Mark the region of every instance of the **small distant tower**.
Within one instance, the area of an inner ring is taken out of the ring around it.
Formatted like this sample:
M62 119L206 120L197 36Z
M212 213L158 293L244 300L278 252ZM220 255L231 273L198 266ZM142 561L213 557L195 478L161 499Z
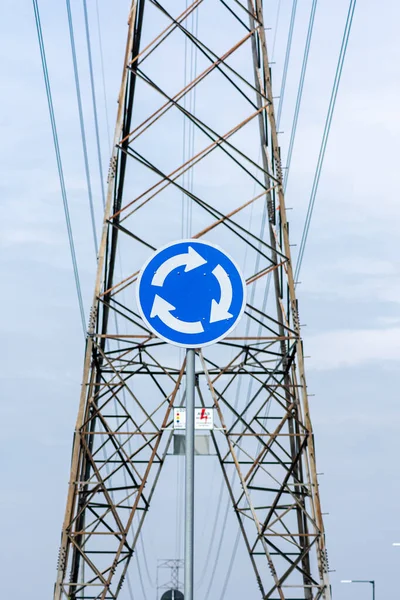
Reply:
M184 600L184 596L182 592L178 590L172 590L174 589L166 591L163 595L162 594L161 600Z
M184 600L184 596L181 590L183 590L183 584L180 580L180 570L183 570L184 564L183 559L160 559L157 563L157 600ZM169 569L169 579L163 570Z

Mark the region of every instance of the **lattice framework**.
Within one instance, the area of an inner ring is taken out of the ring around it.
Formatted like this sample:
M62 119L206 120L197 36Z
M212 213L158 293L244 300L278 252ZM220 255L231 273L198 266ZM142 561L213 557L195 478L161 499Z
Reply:
M197 404L215 407L218 429L211 436L262 598L330 599L324 532L320 503L303 356L282 181L282 173L261 0L194 1L176 17L176 2L141 0L132 2L113 153L110 165L107 202L86 351L82 390L75 433L66 512L63 527L55 599L114 599L120 596L127 570L172 442L172 407L183 402L184 357L151 334L140 319L134 300L134 289L139 267L154 249L181 236L177 209L182 198L196 228L191 237L223 242L237 260L246 255L245 272L249 299L242 323L232 335L214 347L197 350ZM160 73L160 64L174 73L176 56L169 52L177 39L196 48L199 56L198 73L181 87ZM225 26L224 35L212 26L203 39L188 28L189 17L210 5ZM179 161L178 144L166 132L184 119L197 132L192 154ZM235 181L228 198L214 191L225 168ZM202 103L196 112L189 110L187 99L196 92ZM211 169L212 176L206 185L193 185L192 173L204 178ZM122 255L124 274L117 271L118 255ZM252 211L259 215L258 224L251 220ZM227 37L233 38L227 47L220 51Z

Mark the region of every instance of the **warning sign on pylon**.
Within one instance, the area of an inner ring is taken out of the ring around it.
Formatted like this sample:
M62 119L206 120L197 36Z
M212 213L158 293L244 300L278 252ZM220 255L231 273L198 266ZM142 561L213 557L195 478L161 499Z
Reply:
M212 430L214 426L214 408L195 408L195 430ZM186 428L186 408L174 408L174 429L178 429L183 430Z
M200 430L212 430L214 425L213 421L214 413L213 408L195 408L195 429Z
M174 429L177 429L184 430L186 425L186 409L182 408L174 408Z

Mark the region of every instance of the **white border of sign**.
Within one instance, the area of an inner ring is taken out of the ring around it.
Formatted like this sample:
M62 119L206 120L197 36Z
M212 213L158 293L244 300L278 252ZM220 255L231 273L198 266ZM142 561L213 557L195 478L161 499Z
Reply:
M200 431L212 431L214 428L214 407L195 407L195 430ZM205 422L200 421L201 414L203 410L210 411L210 416L209 414L210 419Z
M215 415L213 406L208 407L195 407L195 431L210 431L214 430L214 419ZM173 410L174 417L173 424L173 429L176 431L186 430L186 407L174 407ZM210 411L210 421L199 426L198 427L199 423L197 417L203 409ZM176 423L176 414L179 412L182 418L178 426Z
M246 306L247 294L247 285L239 267L234 259L218 245L206 241L193 238L184 239L176 240L157 249L147 260L142 267L137 278L135 292L137 307L143 320L157 338L161 339L171 345L184 348L200 348L212 345L225 338L235 329L242 317ZM226 256L234 265L240 277L243 287L243 300L241 309L233 325L222 335L209 342L204 343L199 346L198 344L183 344L172 341L158 333L144 315L141 305L139 295L139 290L142 276L145 270L155 255L168 248L179 243L199 243L217 249Z
M185 430L186 428L186 408L182 407L174 407L173 411L174 413L174 417L173 426L174 430ZM181 421L177 425L176 419L177 421L177 413L179 413L182 417Z

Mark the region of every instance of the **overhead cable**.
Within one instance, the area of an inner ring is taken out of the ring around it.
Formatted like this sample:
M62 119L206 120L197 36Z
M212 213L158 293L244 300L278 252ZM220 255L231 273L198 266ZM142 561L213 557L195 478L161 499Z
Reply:
M337 65L333 86L332 90L322 139L309 202L297 260L294 277L296 282L298 279L302 264L306 245L317 193L328 140L339 87L344 63L347 51L348 43L356 4L356 0L350 0L350 3Z
M84 335L86 335L86 323L78 268L69 210L68 201L65 183L61 156L57 130L48 69L41 24L39 9L37 0L32 0L34 10L36 27L39 45L48 106L58 171L66 224L74 275L79 307Z
M212 570L211 575L205 596L205 600L208 600L213 584L216 573L219 560L222 554L221 552L224 536L227 530L226 526L232 499L228 497L225 508L225 512L222 522L221 532L217 548L216 555ZM216 530L216 525L219 519L219 512L222 505L221 501L224 484L224 482L221 482L219 497L217 504L217 510L213 530L213 534ZM241 393L242 378L239 378L234 405L235 412L237 410ZM267 215L266 203L265 202L261 223L260 237L261 237L265 227ZM252 305L253 303L255 292L258 281L253 284L250 294L249 304ZM250 401L253 381L251 380L247 389L247 397L245 405L248 405ZM217 537L213 535L205 566L203 570L206 571L211 554L211 547ZM239 540L238 538L234 545L232 557L229 564L233 563L236 553ZM255 262L254 272L258 272L260 255L257 254ZM231 478L230 485L232 489L238 471L234 470ZM265 302L268 295L270 281L270 277L267 277L266 286ZM249 336L250 323L249 319L246 324L245 337ZM228 567L228 579L229 579L231 568ZM265 415L268 415L269 407L267 407ZM240 454L240 446L237 453L238 458ZM224 588L228 584L226 578ZM243 425L242 434L245 428Z
M91 38L89 20L86 0L83 0L86 42L88 57L93 112L95 127L98 164L103 207L105 207L105 192L103 171L102 164L102 156L100 138L100 132L95 88ZM96 10L97 26L100 50L100 58L104 99L106 124L108 139L110 144L110 132L108 116L103 55L101 28L98 1L96 0ZM142 547L142 553L147 577L151 586L155 586L150 574L142 532L140 530L139 537ZM142 589L143 596L145 599L145 589L140 565L138 551L135 554L140 582ZM119 332L119 327L116 313L114 313L114 318L117 335ZM122 279L121 255L118 248L118 256L120 265L121 279ZM132 592L129 577L129 573L127 573L127 580L129 584L129 592L132 597ZM126 408L126 402L125 389L123 388L122 392L124 405ZM125 470L124 475L125 484L127 485L127 478ZM129 440L128 446L131 454L131 440ZM117 340L117 347L120 348L120 344Z
M96 257L98 253L98 246L95 219L90 171L88 156L86 135L84 123L82 101L76 51L74 30L71 9L70 0L66 0L66 6L67 10L69 31L72 57L76 92L78 107L80 127L82 145L88 194L91 219L92 231Z
M272 47L271 62L275 61L274 60L277 35L278 27L280 18L281 10L281 0L278 0L278 3L277 12L274 30L274 34Z
M232 553L227 572L220 597L220 600L224 600L227 588L232 571L234 564L238 548L241 532L241 531L239 527L234 544Z
M211 539L208 545L208 550L201 574L196 585L200 588L206 581L205 577L208 570L209 563L212 555L212 550L217 537L215 534L217 526L220 521L220 511L222 507L222 497L225 490L225 486L224 481L221 481L218 499L216 504L217 508L214 519L213 525L211 529ZM221 533L215 558L214 567L211 573L211 578L206 595L206 599L211 588L217 569L223 537L225 532L224 524L221 529ZM248 259L248 245L246 245L245 251L243 259L242 272L245 272ZM242 380L240 377L234 404L236 410L239 400ZM254 204L252 204L249 219L248 230L251 231L254 213ZM266 202L264 205L260 235L262 235L263 229L263 224L265 224L266 214ZM222 522L226 522L230 505L230 500L228 497L225 507L225 516ZM246 322L245 336L247 336L249 331L249 322ZM253 198L256 194L256 189L257 185L254 181ZM252 299L254 292L254 286L258 284L258 280L252 285ZM256 162L259 163L261 159L261 148ZM253 270L257 273L257 259L260 255L257 255L256 264ZM233 358L233 352L232 350L231 361ZM247 393L249 394L250 386ZM261 244L259 243L259 249Z
M110 129L106 90L105 79L104 56L101 30L100 19L100 15L99 4L98 0L96 0L96 8L97 30L99 42L100 60L102 79L103 96L105 113L107 132L107 137L109 146L110 154L112 150L112 146Z
M293 0L290 23L286 48L284 64L281 86L278 106L277 113L277 126L279 130L283 105L285 93L287 77L289 65L292 44L293 34L296 17L297 4L297 0Z
M279 106L278 109L278 127L281 116L291 49L297 6L297 1L294 0L292 7L291 19L289 29L286 51ZM305 72L308 60L309 49L313 27L316 5L318 0L313 0L310 16L310 21L306 41L306 46L300 80L301 84L296 103L295 114L299 112L302 94L302 88L304 84ZM224 598L236 555L240 537L240 530L239 530L234 544L231 557L221 593L220 600ZM268 299L271 280L271 274L269 274L266 281L265 292L263 300L263 312L265 312ZM261 232L263 232L266 224L266 204L262 215ZM297 118L292 128L291 143L293 147L295 133L295 129L297 125ZM250 383L248 391L247 401L249 401L252 386ZM278 8L276 27L277 28L280 12L280 2ZM259 254L256 259L255 272L258 270ZM260 334L264 317L258 327L258 336ZM268 416L270 406L267 405L264 416ZM274 54L275 49L276 31L274 40L272 53ZM256 282L252 290L252 296L254 296L256 286L258 282ZM223 531L221 537L218 547L221 547ZM211 586L209 586L206 594L206 598L209 591ZM227 510L225 514L225 523L227 516ZM211 585L213 580L211 576ZM227 508L228 509L229 504L229 499ZM218 553L216 561L218 561Z
M286 190L289 174L297 128L298 120L300 111L304 85L308 62L309 54L315 19L315 14L318 0L313 0L311 9L307 34L299 83L294 114L289 144L286 164L286 168L284 176L284 189Z
M142 592L142 596L143 600L147 600L147 598L143 580L140 564L139 559L139 555L136 551L135 554L137 565L137 569L139 577L140 584Z
M101 150L99 126L94 78L93 62L92 57L90 32L87 5L86 0L83 0L84 15L86 40L88 57L89 66L90 82L92 99L95 128L98 164L99 169L101 189L103 208L105 208L105 192L103 172Z

